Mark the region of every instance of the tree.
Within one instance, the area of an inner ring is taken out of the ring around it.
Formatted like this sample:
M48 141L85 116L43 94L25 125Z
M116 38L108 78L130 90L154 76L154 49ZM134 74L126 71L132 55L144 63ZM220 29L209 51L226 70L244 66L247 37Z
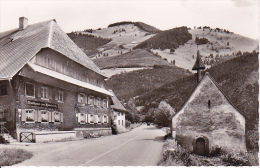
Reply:
M175 113L174 109L168 104L164 101L161 101L157 109L155 110L154 114L155 120L154 118L154 123L160 126L167 127L169 127L171 123L171 120L173 116Z

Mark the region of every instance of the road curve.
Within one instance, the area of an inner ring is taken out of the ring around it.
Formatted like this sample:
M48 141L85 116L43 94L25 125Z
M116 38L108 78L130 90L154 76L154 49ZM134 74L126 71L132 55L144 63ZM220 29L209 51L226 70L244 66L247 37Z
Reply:
M163 139L165 132L153 126L142 125L129 132L116 135L102 137L95 139L81 140L77 141L49 143L36 145L24 146L22 148L27 150L33 152L34 156L30 159L14 166L156 166L160 158L161 153L164 140Z

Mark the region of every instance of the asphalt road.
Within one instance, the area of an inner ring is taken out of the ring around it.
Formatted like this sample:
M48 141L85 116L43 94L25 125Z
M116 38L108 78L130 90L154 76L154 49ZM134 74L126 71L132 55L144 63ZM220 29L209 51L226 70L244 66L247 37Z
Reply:
M160 158L162 147L164 142L163 137L165 134L165 132L152 126L141 125L141 126L136 128L129 132L116 135L107 136L94 139L82 140L66 142L51 143L41 144L34 144L27 146L21 146L18 148L22 148L32 152L34 155L32 158L14 166L156 166Z

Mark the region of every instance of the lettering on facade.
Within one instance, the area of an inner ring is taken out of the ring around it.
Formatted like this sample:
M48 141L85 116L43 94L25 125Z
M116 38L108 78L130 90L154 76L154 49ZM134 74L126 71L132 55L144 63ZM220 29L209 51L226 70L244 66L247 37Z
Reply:
M54 108L58 109L58 105L56 104L49 103L43 102L34 101L30 100L27 100L27 104L31 106L43 107Z

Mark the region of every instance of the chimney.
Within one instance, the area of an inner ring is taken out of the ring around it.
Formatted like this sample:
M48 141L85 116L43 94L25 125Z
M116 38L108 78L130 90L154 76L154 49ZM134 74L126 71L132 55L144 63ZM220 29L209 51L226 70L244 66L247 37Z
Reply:
M20 17L19 20L19 30L21 30L25 29L28 25L28 19L25 17Z

